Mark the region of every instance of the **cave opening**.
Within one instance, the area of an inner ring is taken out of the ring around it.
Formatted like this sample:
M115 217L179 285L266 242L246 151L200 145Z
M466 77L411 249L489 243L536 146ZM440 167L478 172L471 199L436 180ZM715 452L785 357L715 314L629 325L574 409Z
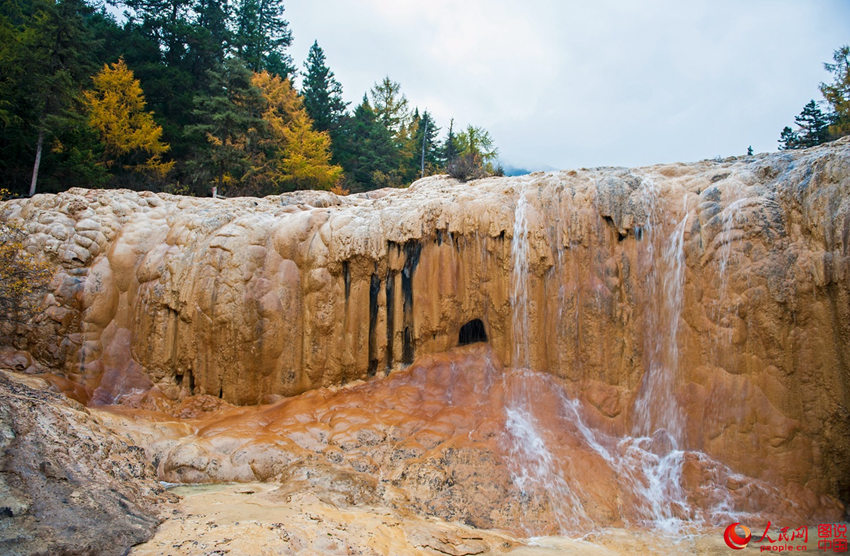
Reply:
M487 342L488 338L486 332L483 322L479 319L474 319L464 324L460 329L458 339L458 345L462 346L479 342Z

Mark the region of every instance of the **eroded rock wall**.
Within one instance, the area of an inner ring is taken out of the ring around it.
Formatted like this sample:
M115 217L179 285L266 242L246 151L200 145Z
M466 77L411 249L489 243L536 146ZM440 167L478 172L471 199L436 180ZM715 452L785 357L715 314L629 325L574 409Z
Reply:
M310 192L254 199L200 199L124 191L80 190L4 203L3 217L21 223L31 234L31 250L45 253L57 265L44 312L16 334L18 366L62 368L63 386L88 403L107 404L154 385L170 398L206 393L238 404L251 404L372 375L456 345L462 324L480 318L497 356L509 366L515 356L517 289L523 292L528 318L527 355L530 366L564 378L574 394L594 407L593 425L613 433L639 432L634 407L652 368L671 370L668 397L683 414L682 442L754 477L773 475L850 501L849 386L850 347L850 141L844 140L810 150L635 169L598 168L458 183L446 177L425 178L408 188L346 197ZM515 212L520 195L527 200L526 275L516 277Z

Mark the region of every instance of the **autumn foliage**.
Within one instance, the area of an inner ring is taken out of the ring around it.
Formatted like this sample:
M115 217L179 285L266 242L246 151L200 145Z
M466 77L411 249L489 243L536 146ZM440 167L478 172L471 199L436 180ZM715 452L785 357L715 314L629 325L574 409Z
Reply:
M270 74L266 71L253 75L252 84L260 89L267 104L262 116L269 129L270 139L275 144L276 166L271 170L274 174L273 181L285 189L319 189L328 190L335 186L342 176L341 166L331 164L331 139L327 133L314 130L310 119L299 96L288 80Z
M116 63L104 66L102 70L93 77L94 89L83 93L89 112L89 124L98 131L104 146L104 163L108 168L120 164L126 169L138 171L150 171L162 176L168 173L174 163L162 161L162 157L169 149L169 145L161 141L163 130L153 119L153 113L145 111L145 101L141 85L122 58Z

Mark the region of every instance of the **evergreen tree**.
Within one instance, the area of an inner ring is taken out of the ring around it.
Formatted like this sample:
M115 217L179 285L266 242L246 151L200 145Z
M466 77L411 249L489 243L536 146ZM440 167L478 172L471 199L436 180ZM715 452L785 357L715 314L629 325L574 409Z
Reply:
M445 141L444 141L440 155L441 155L441 161L444 168L458 157L458 150L456 140L457 138L453 130L453 119L451 119L450 124Z
M282 17L285 9L281 0L241 0L236 12L236 25L235 44L237 52L251 71L258 72L266 70L283 78L293 75L295 71L291 57L284 51L291 45L292 37L288 22Z
M423 112L422 117L419 123L416 135L416 144L419 151L420 175L422 172L423 161L424 163L424 175L428 175L436 173L441 164L440 151L440 147L437 142L440 129L431 115L427 110Z
M228 58L219 71L211 70L212 94L196 96L194 115L199 122L188 128L187 132L199 134L206 139L206 144L198 147L189 165L190 176L198 191L202 191L204 184L215 185L221 193L224 185L230 185L232 191L242 192L239 187L243 174L250 169L251 151L257 144L264 131L264 123L260 116L264 103L261 91L251 84L252 75L239 58Z
M780 143L779 150L787 150L800 148L799 143L799 138L796 132L789 126L785 126L782 131L778 142Z
M332 71L327 67L324 52L315 40L304 64L305 70L302 74L304 78L301 92L306 110L313 122L315 130L334 132L338 129L340 121L345 112L347 104L342 98L342 85L336 80Z
M400 84L393 81L387 76L380 83L375 83L369 93L372 100L372 108L379 120L394 138L398 139L402 131L408 123L410 117L407 98L400 92Z
M162 177L173 167L173 162L162 162L162 156L170 147L161 141L162 127L155 123L152 113L145 111L145 100L140 84L124 61L120 59L117 63L104 67L93 79L95 89L84 93L89 112L89 124L98 131L105 146L104 161L107 167L121 166L135 171L148 170Z
M821 83L820 89L824 97L833 109L832 124L829 129L830 133L835 137L839 137L850 134L850 46L846 45L835 51L833 57L834 63L824 63L825 69L834 74L834 81L830 84Z
M389 130L382 124L365 95L362 102L355 110L353 115L344 119L341 131L341 144L338 151L339 161L345 172L348 188L352 191L363 191L401 184L395 173L401 161Z
M747 149L747 156L752 156L754 153L752 146L750 144Z
M51 144L85 124L80 112L79 84L89 75L93 66L84 47L96 42L85 27L83 17L93 11L81 0L33 0L4 6L0 28L3 42L0 49L0 118L4 123L4 132L0 145L5 156L11 157L3 163L14 167L24 174L22 159L29 160L29 195L35 194L43 159L50 154Z
M782 131L779 141L783 150L806 148L821 144L829 140L829 129L830 119L823 114L815 101L811 100L795 118L799 131L794 131L786 126Z

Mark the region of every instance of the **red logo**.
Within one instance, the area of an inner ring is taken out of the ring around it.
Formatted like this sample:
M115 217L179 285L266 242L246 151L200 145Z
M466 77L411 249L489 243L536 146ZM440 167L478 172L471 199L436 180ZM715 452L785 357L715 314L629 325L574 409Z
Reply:
M751 533L749 528L739 523L733 523L725 529L724 536L724 540L729 547L736 550L742 549L746 547L751 538ZM746 532L744 537L739 536L736 530L736 526L738 526Z

